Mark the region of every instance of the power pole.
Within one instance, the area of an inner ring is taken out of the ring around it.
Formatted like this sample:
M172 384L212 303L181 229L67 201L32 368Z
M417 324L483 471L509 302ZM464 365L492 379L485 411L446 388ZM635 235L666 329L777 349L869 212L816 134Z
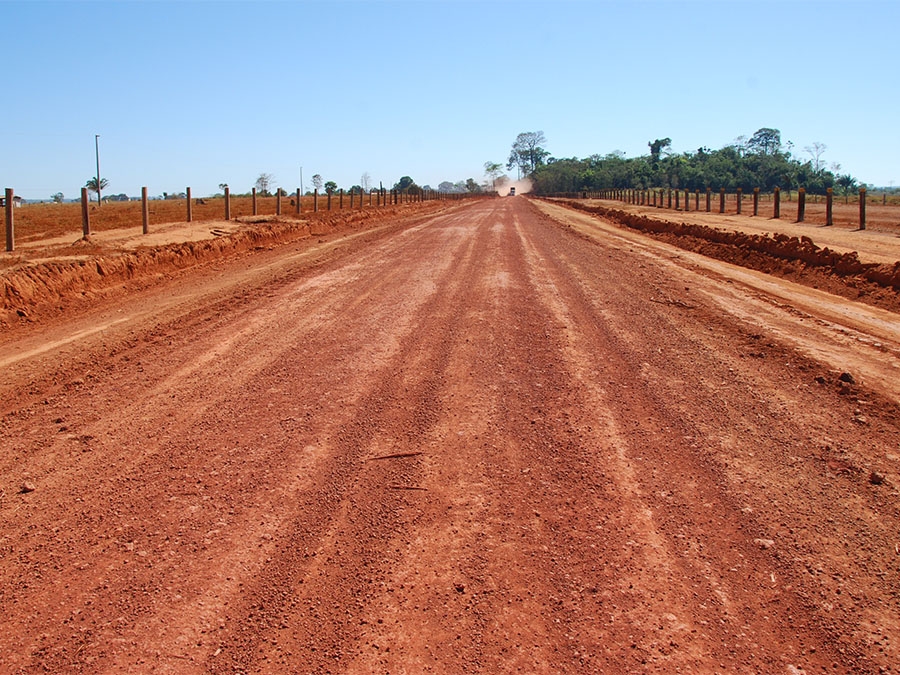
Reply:
M97 183L98 203L98 207L100 207L102 203L101 198L101 183L100 172L99 149L99 134L95 134L95 142L96 164L97 171L96 176Z

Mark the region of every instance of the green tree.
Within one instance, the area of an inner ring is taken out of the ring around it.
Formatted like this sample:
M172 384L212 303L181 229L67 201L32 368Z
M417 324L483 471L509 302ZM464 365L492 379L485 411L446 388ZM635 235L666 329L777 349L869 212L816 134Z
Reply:
M751 137L747 143L747 148L752 152L763 155L774 155L781 151L781 135L779 129L767 128L759 128Z
M93 177L86 182L85 187L91 192L97 193L98 197L98 204L100 201L100 196L101 190L105 189L108 185L108 180L104 178L101 178L98 185L97 177Z
M845 203L849 201L849 194L858 188L857 180L849 174L844 174L836 176L836 182L845 198Z
M550 153L541 146L546 143L546 139L542 131L520 133L513 144L507 165L507 169L518 168L520 176L530 176L543 164Z
M53 203L62 203L64 200L64 195L62 192L58 192L51 195L51 199Z
M647 144L650 148L651 158L651 162L655 164L659 161L663 150L671 147L671 139L667 137L663 139L657 139Z
M332 194L337 191L338 187L335 181L327 181L324 185L325 192L328 194Z
M495 183L502 173L503 164L487 161L484 164L485 175L490 179L492 190L495 186Z

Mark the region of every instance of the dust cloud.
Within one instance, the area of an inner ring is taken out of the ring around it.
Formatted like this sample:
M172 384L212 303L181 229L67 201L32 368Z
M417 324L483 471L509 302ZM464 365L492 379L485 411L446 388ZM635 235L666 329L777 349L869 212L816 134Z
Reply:
M511 180L507 178L500 178L495 183L495 190L502 196L506 196L510 193L510 188L515 188L515 195L524 194L529 192L533 189L532 180L525 178L517 180Z

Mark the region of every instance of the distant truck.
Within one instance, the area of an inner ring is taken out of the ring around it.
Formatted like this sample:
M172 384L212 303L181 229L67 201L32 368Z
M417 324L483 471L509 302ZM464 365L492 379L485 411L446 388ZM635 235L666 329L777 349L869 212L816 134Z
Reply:
M516 188L514 187L510 187L508 196L515 196L516 192Z

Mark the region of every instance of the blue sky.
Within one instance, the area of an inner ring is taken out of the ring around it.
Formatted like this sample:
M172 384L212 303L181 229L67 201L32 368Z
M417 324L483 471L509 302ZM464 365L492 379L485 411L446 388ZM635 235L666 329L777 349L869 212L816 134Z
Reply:
M109 180L108 192L138 195L145 184L152 195L192 188L197 197L213 193L223 181L237 191L249 190L260 173L271 173L281 187L297 189L301 165L306 188L315 172L345 188L358 183L364 171L388 187L406 174L422 185L482 177L485 161L505 162L518 132L543 130L553 157L581 157L620 149L630 157L648 153L647 141L670 136L676 152L721 147L762 127L777 127L799 156L815 141L828 146L823 158L871 185L900 185L900 77L898 39L900 2L784 0L780 2L575 0L550 2L461 0L289 2L0 2L3 27L0 56L8 82L0 101L0 118L5 135L0 153L0 183L28 199L46 199L59 190L71 199L95 172L95 134L99 134L101 176Z

